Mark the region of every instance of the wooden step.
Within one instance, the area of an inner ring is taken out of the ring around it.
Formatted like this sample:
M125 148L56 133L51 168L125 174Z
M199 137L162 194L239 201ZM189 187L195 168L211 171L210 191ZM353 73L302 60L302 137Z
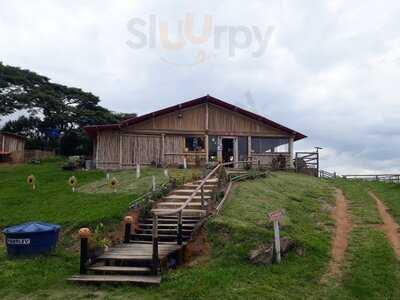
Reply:
M151 241L153 237L152 233L135 233L137 234L132 234L131 237L132 240ZM158 239L161 241L176 241L177 239L177 234L167 234L163 233L165 234L158 234ZM182 239L186 240L190 238L190 235L183 235Z
M185 200L189 199L190 195L168 195L170 196L166 196L162 199L168 199L166 200L173 199L181 199ZM201 196L195 196L191 199L201 200ZM207 195L204 195L204 199L211 199L211 196Z
M196 188L201 184L191 183L187 183L183 185L185 186L183 187L190 188ZM215 187L217 185L215 184L206 184L204 185L203 185L205 189L211 189Z
M158 233L161 234L174 234L176 237L177 231L177 227L170 229L158 229ZM152 233L152 228L150 228L146 229L142 228L137 230L139 234L140 233ZM184 229L183 227L182 232L185 234L189 234L194 230L192 229Z
M179 193L186 194L193 194L191 193L195 192L195 188L191 189L181 189L175 190L172 192L177 194ZM206 193L210 193L213 191L209 189L204 189L203 192ZM200 190L196 192L196 194L200 194L201 192L201 190Z
M150 273L152 269L145 267L135 267L115 266L92 266L88 268L88 269L95 272L117 273L135 273L133 274L142 273Z
M67 280L72 282L93 283L128 283L156 285L159 285L161 281L161 276L148 276L142 275L144 276L134 275L74 275Z
M176 228L177 228L177 221L173 224L162 224L158 223L158 229ZM153 224L151 223L139 223L139 227L142 228L153 228ZM194 228L196 225L196 223L182 223L182 227L185 228Z
M206 214L206 210L196 209L185 209L182 211L182 215L187 216L205 216ZM175 211L174 209L152 209L152 212L155 213L171 213Z
M206 183L207 184L212 183L216 183L218 182L218 178L211 178L207 180ZM197 184L200 184L203 180L198 180L193 183Z
M165 216L158 218L158 224L161 225L177 224L178 220L175 216L175 218L171 218L165 219ZM195 224L200 221L200 218L199 218L195 216L189 216L191 218L197 218L195 219L189 219L187 218L188 216L183 216L182 219L182 223L185 224ZM153 224L153 219L151 218L146 218L148 219L143 219L138 222L142 223Z
M157 208L161 207L159 206L175 207L177 208L181 206L185 202L161 202L157 204ZM202 206L201 203L202 202L192 202L188 203L187 207L195 207L197 208ZM207 203L206 200L204 204L206 207Z

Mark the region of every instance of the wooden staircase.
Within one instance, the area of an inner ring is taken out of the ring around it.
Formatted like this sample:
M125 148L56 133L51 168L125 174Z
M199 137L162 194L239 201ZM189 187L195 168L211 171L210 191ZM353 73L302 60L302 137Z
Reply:
M174 266L180 263L183 249L194 233L196 228L207 214L212 196L218 185L218 177L211 176L203 180L185 184L184 186L176 189L155 204L152 210L152 215L140 219L136 230L129 235L128 240L125 236L125 243L114 246L100 256L79 275L73 276L67 280L74 282L93 283L123 283L156 285L161 283L160 271L162 267ZM173 215L176 211L180 211L177 215Z

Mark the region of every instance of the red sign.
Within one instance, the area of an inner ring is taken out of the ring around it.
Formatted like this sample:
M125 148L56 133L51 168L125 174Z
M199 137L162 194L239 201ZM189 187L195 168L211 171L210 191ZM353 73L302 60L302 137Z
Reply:
M280 221L282 219L283 215L283 210L276 210L278 211L273 211L275 212L268 213L268 217L271 222L276 221Z

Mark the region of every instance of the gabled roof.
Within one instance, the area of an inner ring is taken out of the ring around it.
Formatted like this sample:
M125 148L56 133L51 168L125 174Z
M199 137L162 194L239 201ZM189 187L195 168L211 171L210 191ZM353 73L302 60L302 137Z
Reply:
M102 130L113 129L118 129L133 125L154 117L157 117L169 113L182 109L187 108L201 104L210 103L238 113L257 121L261 122L269 126L283 131L289 134L294 135L294 139L298 140L302 139L306 137L305 135L294 130L279 124L275 122L264 117L243 109L211 96L208 95L203 97L184 102L170 107L140 116L124 120L117 124L95 125L83 127L90 136L96 136L97 132Z

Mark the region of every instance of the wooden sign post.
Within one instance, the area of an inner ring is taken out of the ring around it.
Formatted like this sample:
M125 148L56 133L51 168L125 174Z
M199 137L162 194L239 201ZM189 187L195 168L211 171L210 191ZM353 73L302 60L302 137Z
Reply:
M187 161L185 156L183 160L183 165L184 169L187 169Z
M156 179L154 175L152 177L152 191L155 192L156 190Z
M140 178L140 164L136 164L136 178Z
M279 263L281 262L281 256L280 233L279 222L282 218L283 216L283 212L282 210L278 210L270 213L268 213L268 218L270 222L273 222L274 226L274 242L276 254L276 262Z

